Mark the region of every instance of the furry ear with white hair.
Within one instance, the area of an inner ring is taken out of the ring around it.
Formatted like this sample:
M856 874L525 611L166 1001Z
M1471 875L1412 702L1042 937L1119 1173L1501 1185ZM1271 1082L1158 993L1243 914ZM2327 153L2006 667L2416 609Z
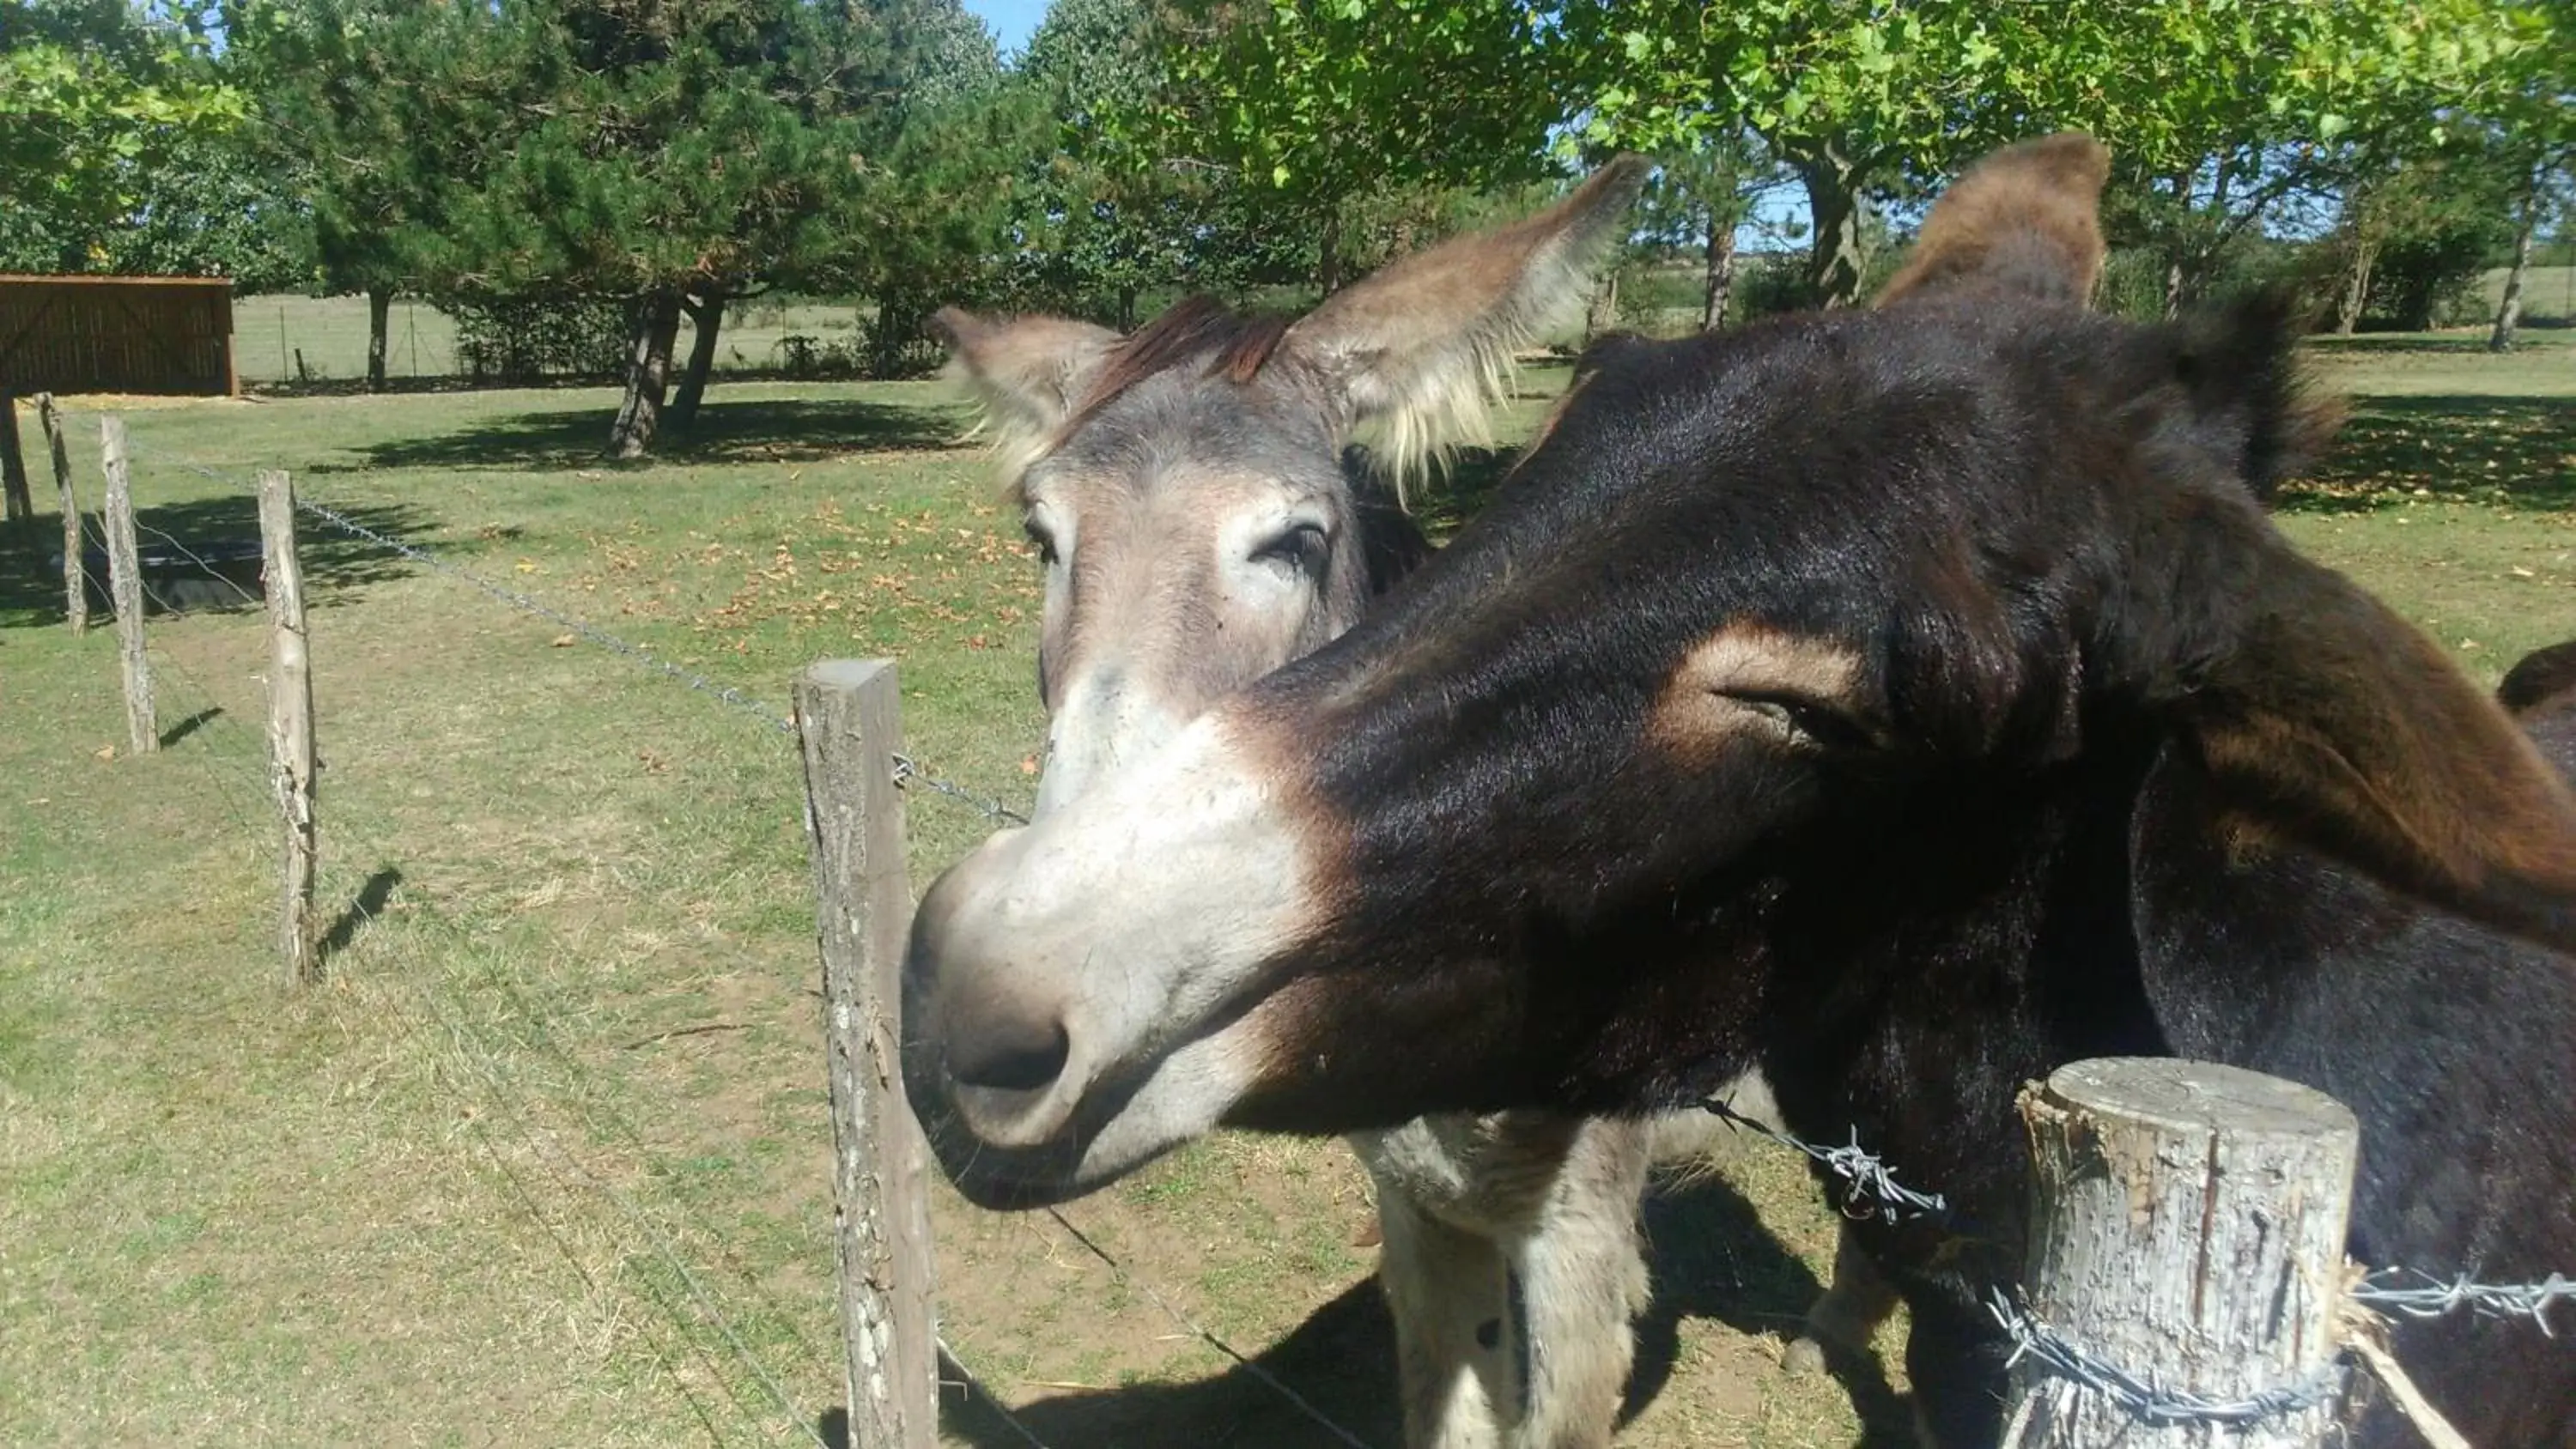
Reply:
M945 307L930 319L931 328L950 348L953 369L972 385L992 429L1005 477L1013 479L1043 450L1052 433L1066 421L1084 390L1084 381L1118 343L1120 334L1092 323L1045 316L990 320L955 307Z
M1513 353L1578 315L1590 295L1596 273L1624 232L1624 220L1650 169L1644 158L1624 154L1601 168L1561 202L1522 222L1458 238L1397 261L1331 297L1290 328L1283 348L1320 372L1346 409L1347 422L1378 433L1399 486L1452 446L1485 438L1490 408L1508 395Z

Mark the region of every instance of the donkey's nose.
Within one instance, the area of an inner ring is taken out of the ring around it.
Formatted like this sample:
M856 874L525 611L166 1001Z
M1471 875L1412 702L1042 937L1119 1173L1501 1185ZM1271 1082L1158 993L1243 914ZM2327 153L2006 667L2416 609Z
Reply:
M1061 1120L1061 1113L1047 1111L1071 1056L1072 1038L1064 1023L1052 1013L998 1004L951 1023L948 1040L952 1100L971 1127L987 1141L1043 1140Z
M1059 974L1025 949L1030 937L1011 883L1026 830L1001 833L936 881L917 909L905 972L905 1007L913 1046L907 1049L907 1074L921 1073L913 1088L929 1090L921 1104L934 1110L941 1099L978 1140L997 1147L1043 1146L1069 1120L1086 1084L1085 1033L1078 1029L1075 997Z

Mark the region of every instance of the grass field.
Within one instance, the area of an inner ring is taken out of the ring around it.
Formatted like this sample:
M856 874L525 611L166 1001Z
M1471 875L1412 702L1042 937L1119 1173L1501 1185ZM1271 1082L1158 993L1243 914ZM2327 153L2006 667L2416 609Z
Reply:
M328 984L297 996L278 988L261 724L265 633L246 612L153 618L165 750L128 758L111 630L73 639L26 541L0 564L0 1392L0 1443L343 1444L802 1442L839 1397L810 902L793 746L768 721L655 675L452 579L308 524L322 755ZM613 398L601 389L129 406L143 524L191 542L255 535L250 470L290 466L307 496L771 703L814 657L891 652L903 660L908 737L929 769L1024 805L1042 727L1033 692L1035 576L981 457L954 445L962 417L936 385L730 385L712 393L699 436L645 466L595 460ZM1340 1146L1223 1135L1066 1212L1117 1270L1051 1220L939 1204L945 1336L1048 1444L1321 1444L1328 1435L1156 1304L1157 1295L1375 1445L1395 1441L1388 1328L1370 1284L1365 1183ZM2457 338L2365 339L2316 349L2320 377L2356 401L2335 461L2286 499L2283 525L2304 548L2370 583L2489 681L2523 650L2576 632L2576 341L2559 332L2506 359ZM1662 1193L1652 1207L1657 1283L1626 1442L1649 1446L1892 1443L1904 1419L1894 1363L1809 1382L1781 1374L1776 1349L1828 1257L1832 1225L1794 1164L1747 1146L1720 1179ZM972 811L916 795L909 820L917 886L983 833ZM1022 1441L962 1395L949 1397L951 1440L996 1449ZM1530 373L1524 427L1562 372Z
M234 312L236 367L246 386L300 382L347 384L364 376L368 334L366 301L360 296L322 297L262 295L235 299ZM715 370L721 373L771 373L782 369L787 358L779 340L792 334L847 344L858 318L854 308L812 302L762 299L739 305L721 329ZM396 301L388 317L387 373L394 380L449 378L459 372L454 355L455 325L446 315L429 304L404 299ZM694 324L684 317L675 345L675 356L685 359L694 340Z

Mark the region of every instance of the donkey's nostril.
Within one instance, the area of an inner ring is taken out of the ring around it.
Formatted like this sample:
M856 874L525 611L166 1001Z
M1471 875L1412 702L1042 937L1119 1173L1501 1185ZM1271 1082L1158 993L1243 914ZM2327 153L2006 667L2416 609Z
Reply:
M953 1048L950 1071L958 1086L995 1092L1032 1093L1051 1087L1062 1073L1070 1054L1070 1037L1062 1023L1051 1020L1004 1021L987 1023Z

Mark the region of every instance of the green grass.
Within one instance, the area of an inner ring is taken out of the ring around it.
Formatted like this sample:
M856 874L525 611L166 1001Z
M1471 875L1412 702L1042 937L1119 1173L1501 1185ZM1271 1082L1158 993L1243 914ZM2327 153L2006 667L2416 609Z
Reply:
M265 633L247 612L152 618L166 750L127 758L112 630L73 639L25 542L0 563L0 1251L0 1443L381 1443L794 1441L768 1379L808 1422L839 1398L810 904L794 750L774 728L440 575L308 525L323 773L324 903L339 921L324 987L293 996L278 988L262 734ZM907 737L932 770L1024 805L1033 783L1035 578L981 456L950 446L963 416L934 385L720 387L698 437L644 466L596 461L613 398L597 389L188 403L127 411L143 524L193 541L255 535L250 470L286 465L308 496L781 707L793 672L818 656L891 653L903 660ZM1318 1433L1252 1376L1167 1316L1156 1294L1376 1443L1394 1440L1390 1346L1370 1287L1366 1185L1339 1146L1220 1135L1067 1214L1123 1267L1114 1271L1053 1222L938 1203L945 1335L1049 1443L1305 1443ZM2507 359L2441 337L2320 345L2319 374L2356 403L2333 463L2286 498L2283 525L2302 546L2375 587L2489 680L2523 649L2576 632L2576 352L2549 332ZM1832 1227L1795 1165L1746 1147L1722 1184L1669 1193L1654 1205L1659 1301L1643 1329L1635 1445L1837 1443L1903 1422L1892 1361L1841 1383L1783 1378L1775 1346L1831 1255ZM983 834L982 818L917 795L908 820L917 885ZM990 1416L952 1400L951 1435L980 1446L1015 1442ZM1453 526L1499 454L1425 509ZM1532 369L1512 426L1524 430L1564 370Z

